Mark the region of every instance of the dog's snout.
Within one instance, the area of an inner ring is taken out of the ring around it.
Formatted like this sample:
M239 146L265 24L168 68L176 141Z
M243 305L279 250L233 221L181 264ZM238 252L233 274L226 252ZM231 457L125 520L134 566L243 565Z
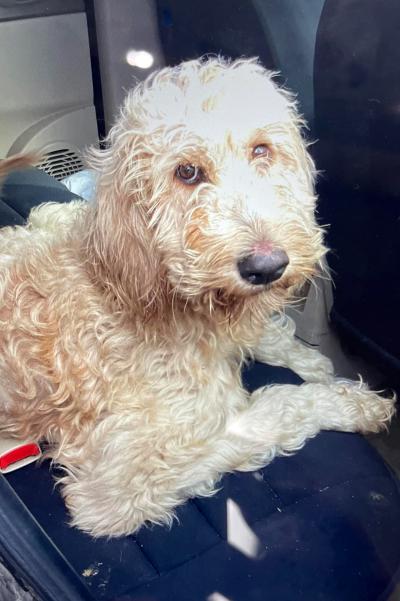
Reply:
M277 249L267 253L255 253L248 256L238 262L238 269L241 277L247 282L253 285L265 285L277 280L282 276L289 262L289 258L285 251Z

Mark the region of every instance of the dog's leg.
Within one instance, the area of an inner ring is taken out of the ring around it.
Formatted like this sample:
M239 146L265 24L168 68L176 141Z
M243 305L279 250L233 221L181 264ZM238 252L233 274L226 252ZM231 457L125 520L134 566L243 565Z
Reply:
M393 400L380 397L360 383L334 382L327 385L311 383L298 386L274 386L260 389L251 395L249 405L229 418L225 424L208 436L198 434L195 422L190 428L180 426L171 421L169 426L147 430L148 441L144 441L138 426L130 416L112 416L101 423L81 451L78 467L71 469L64 480L64 496L73 517L72 524L95 535L121 535L135 532L144 522L163 523L171 522L174 508L189 497L212 494L218 481L223 473L236 470L245 471L257 469L267 464L277 455L283 455L300 449L308 438L314 436L322 429L335 429L347 431L374 432L384 427L393 413Z
M327 383L333 380L334 369L331 361L316 349L308 347L295 338L295 325L292 319L287 316L277 316L268 321L260 343L254 351L254 357L258 360L267 364L287 367L291 369L307 382L322 382Z
M256 469L272 460L274 456L290 453L301 448L307 439L314 436L321 430L337 430L349 432L376 432L386 427L394 412L394 398L385 398L370 390L362 382L356 382L335 380L328 384L308 383L298 386L289 385L273 386L259 389L252 394L250 407L229 423L228 430L245 448L247 440L248 457L237 469L246 471Z

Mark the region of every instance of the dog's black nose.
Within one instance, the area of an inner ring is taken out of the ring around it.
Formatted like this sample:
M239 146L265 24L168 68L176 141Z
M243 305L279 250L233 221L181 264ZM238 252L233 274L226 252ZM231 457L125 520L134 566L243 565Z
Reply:
M289 262L286 252L280 249L277 249L267 254L258 253L250 255L239 261L238 265L238 269L241 276L245 281L253 285L265 285L279 279L283 274Z

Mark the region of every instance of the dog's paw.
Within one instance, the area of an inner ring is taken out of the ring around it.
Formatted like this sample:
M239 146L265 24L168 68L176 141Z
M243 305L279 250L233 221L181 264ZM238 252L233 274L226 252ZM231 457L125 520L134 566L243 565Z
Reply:
M337 378L329 385L337 394L337 403L340 408L344 424L349 431L358 431L364 433L374 433L387 428L389 423L395 412L396 395L388 396L383 396L379 393L371 390L361 381L354 381L342 378Z

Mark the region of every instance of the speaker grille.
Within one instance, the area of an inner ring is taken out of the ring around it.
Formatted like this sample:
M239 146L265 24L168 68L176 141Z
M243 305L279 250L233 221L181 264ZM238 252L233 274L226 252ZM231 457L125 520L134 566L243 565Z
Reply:
M59 149L47 152L44 157L39 166L39 168L46 172L48 175L52 176L58 180L60 180L84 169L83 161L76 151L66 148Z

